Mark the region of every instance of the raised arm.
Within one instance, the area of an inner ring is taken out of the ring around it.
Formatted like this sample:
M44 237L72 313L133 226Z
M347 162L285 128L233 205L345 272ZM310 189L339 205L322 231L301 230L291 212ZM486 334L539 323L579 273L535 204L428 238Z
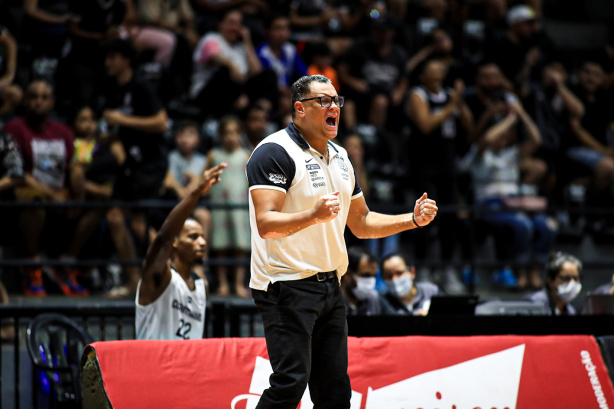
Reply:
M458 107L461 101L461 86L455 84L455 92L450 101L441 110L436 113L430 112L428 103L416 90L410 94L409 105L409 116L422 133L427 134L433 131L438 127L450 116L451 116Z
M435 202L424 193L415 203L414 212L398 215L388 215L370 211L363 196L357 198L352 201L350 207L347 221L347 225L355 236L361 239L386 237L403 231L426 226L435 218L438 209Z
M201 196L207 192L212 186L220 181L220 176L227 165L223 163L205 171L202 176L199 185L174 207L167 217L148 249L142 270L142 279L138 303L145 304L155 301L171 280L169 260L172 252L174 239L180 232L186 220L190 215Z

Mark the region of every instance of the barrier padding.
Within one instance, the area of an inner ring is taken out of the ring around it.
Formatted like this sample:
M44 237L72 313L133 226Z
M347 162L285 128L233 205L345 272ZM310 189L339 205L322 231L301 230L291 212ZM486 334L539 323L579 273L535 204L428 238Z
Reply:
M352 409L533 409L537 408L584 409L614 407L614 391L597 343L592 336L503 336L437 337L410 336L378 338L349 338L349 373L352 383ZM146 409L165 408L253 409L267 384L271 371L264 338L220 338L182 341L122 341L96 342L86 348L83 358L84 370L83 382L84 408ZM313 408L307 389L298 408L304 409Z

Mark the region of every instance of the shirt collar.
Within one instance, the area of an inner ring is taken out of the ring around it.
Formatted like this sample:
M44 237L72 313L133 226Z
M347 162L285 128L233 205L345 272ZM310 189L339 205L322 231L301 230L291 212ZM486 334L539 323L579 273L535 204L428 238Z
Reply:
M294 126L294 122L290 122L290 123L286 129L286 131L293 141L299 145L302 149L309 149L310 147L309 145L300 134L296 129Z
M306 150L311 148L309 144L305 140L294 126L294 122L290 122L290 123L286 129L286 131L293 141L298 144L301 148ZM338 154L338 150L330 141L326 144L334 150L336 154Z

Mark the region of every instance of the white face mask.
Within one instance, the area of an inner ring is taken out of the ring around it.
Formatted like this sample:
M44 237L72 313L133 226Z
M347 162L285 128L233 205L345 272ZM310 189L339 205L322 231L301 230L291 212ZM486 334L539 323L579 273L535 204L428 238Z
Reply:
M582 285L578 282L574 280L570 280L569 282L562 284L557 287L557 295L562 299L567 302L571 301L578 295L582 288Z
M355 297L359 300L366 300L369 296L371 294L375 292L376 281L376 277L356 277L356 287L353 288L352 291Z
M409 293L412 287L412 280L410 274L404 274L399 278L395 280L388 281L386 282L388 291L394 296L399 297L403 297Z

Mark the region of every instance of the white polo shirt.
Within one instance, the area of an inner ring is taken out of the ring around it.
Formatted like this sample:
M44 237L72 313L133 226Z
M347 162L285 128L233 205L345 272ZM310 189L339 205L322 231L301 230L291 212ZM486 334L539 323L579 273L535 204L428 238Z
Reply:
M331 142L328 143L329 163L325 163L321 154L308 145L291 122L288 127L269 136L259 143L253 152L247 164L246 170L250 192L255 189L272 189L287 193L281 212L293 213L312 208L320 197L338 191L341 210L336 218L330 221L313 225L285 238L262 239L259 234L251 194L249 200L249 207L252 243L250 288L266 291L269 282L304 279L317 273L337 270L339 278L347 271L348 260L344 234L351 201L363 195L356 178L355 172L345 149Z

